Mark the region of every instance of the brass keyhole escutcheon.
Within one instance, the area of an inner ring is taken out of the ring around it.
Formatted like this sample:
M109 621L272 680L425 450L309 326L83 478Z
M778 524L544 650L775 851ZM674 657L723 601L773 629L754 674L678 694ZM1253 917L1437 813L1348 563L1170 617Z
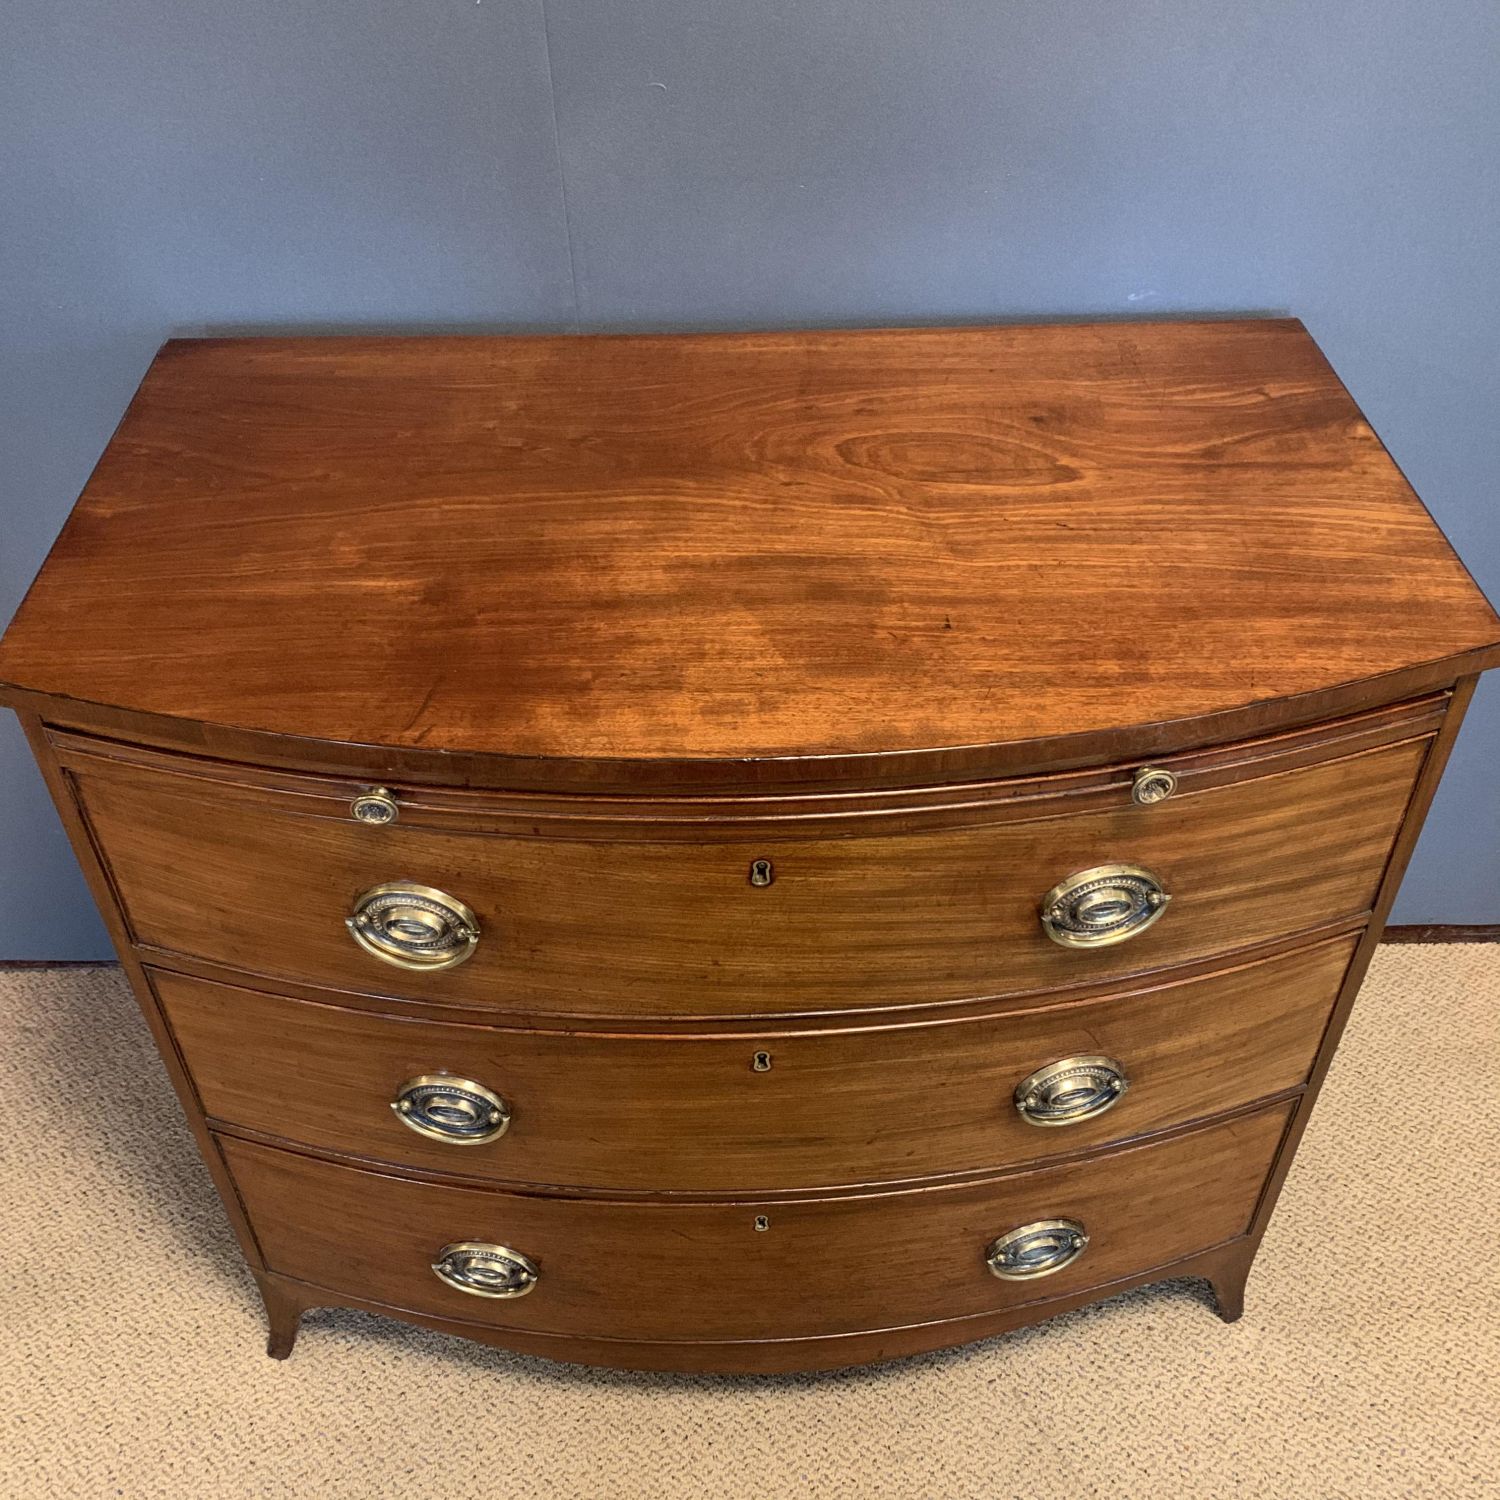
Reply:
M769 1216L759 1215L755 1217L753 1226L756 1232L764 1232L769 1230L770 1226Z
M774 868L771 860L762 858L753 860L750 867L749 882L753 887L769 887L774 881Z
M753 1070L757 1072L769 1072L772 1067L772 1057L769 1051L758 1051L753 1054L752 1065Z

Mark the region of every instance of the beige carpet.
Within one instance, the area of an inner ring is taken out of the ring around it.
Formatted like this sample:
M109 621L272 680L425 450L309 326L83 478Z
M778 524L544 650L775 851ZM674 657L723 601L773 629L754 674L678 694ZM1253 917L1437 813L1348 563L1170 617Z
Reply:
M267 1360L259 1305L124 983L112 969L0 972L0 1310L5 1340L0 1389L0 1491L6 1496L507 1497L986 1497L1456 1497L1500 1494L1500 1070L1500 946L1382 949L1255 1271L1243 1322L1221 1326L1191 1282L1149 1289L989 1344L860 1373L744 1381L599 1373L515 1357L355 1313L313 1312L289 1363Z

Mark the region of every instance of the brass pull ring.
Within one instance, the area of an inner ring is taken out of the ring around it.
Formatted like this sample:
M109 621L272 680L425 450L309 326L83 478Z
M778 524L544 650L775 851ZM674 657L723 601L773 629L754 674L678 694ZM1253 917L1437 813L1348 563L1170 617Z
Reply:
M1006 1280L1030 1280L1054 1274L1076 1261L1089 1244L1089 1237L1082 1224L1076 1220L1062 1218L1038 1221L1017 1228L998 1238L987 1248L986 1261L991 1274Z
M1122 942L1143 932L1162 916L1170 899L1158 878L1146 868L1125 864L1107 864L1086 869L1060 882L1041 900L1040 919L1047 936L1060 945L1072 948L1098 948Z
M506 1246L483 1242L455 1242L444 1246L430 1268L440 1280L456 1290L480 1297L508 1299L526 1295L537 1285L540 1271L528 1256Z
M1126 1092L1129 1083L1122 1064L1102 1054L1065 1058L1037 1070L1017 1085L1014 1094L1015 1105L1023 1120L1035 1126L1054 1127L1078 1123L1097 1117L1112 1108Z
M355 941L369 953L397 967L415 970L446 969L460 964L471 956L481 936L476 916L465 904L441 891L409 881L397 881L375 886L358 898L346 924Z
M511 1117L510 1109L502 1097L481 1084L465 1078L438 1074L413 1077L401 1086L390 1105L399 1120L416 1133L452 1145L476 1145L495 1140L507 1130Z

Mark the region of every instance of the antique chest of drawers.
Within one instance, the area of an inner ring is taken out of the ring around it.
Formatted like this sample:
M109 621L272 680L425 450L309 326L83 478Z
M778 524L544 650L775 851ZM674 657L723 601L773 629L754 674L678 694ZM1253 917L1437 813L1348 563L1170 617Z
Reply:
M273 1355L289 1353L303 1309L344 1304L560 1359L673 1370L779 1371L853 1364L988 1336L1157 1278L1203 1277L1227 1320L1239 1316L1246 1277L1479 671L1500 660L1500 624L1300 324L1249 321L692 337L348 338L171 342L161 351L0 649L0 696L19 712L266 1303Z

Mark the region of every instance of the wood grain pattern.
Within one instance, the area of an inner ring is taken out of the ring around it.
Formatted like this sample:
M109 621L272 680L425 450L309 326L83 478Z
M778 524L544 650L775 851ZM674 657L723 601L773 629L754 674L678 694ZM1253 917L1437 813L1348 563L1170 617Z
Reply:
M1286 1177L1323 1086L1362 983L1386 922L1476 687L1478 677L1468 677L1455 684L1446 724L1424 760L1397 842L1386 865L1372 914L1346 975L1305 1092L1297 1104L1251 1226L1249 1254L1253 1257L1268 1226Z
M178 722L190 737L224 729L447 756L492 755L543 765L558 783L612 774L737 775L759 761L900 756L906 780L942 779L965 767L1065 760L1130 726L1174 725L1157 748L1183 747L1400 695L1499 660L1500 625L1304 330L1293 321L1260 321L639 338L356 338L174 342L165 346L0 650L0 683L39 695Z
M820 836L904 832L1012 821L1099 809L1130 810L1137 761L1055 773L949 784L764 792L755 794L565 793L380 782L398 801L401 828L571 838L706 842L787 831ZM1367 710L1341 719L1158 758L1151 763L1175 774L1181 796L1433 733L1442 725L1449 695L1439 693ZM47 736L64 767L84 775L99 768L136 766L188 781L223 804L262 807L269 792L286 811L348 824L353 800L379 781L379 777L336 778L168 752L56 728Z
M735 1342L657 1339L648 1341L556 1335L398 1309L354 1292L337 1293L270 1272L262 1277L272 1328L269 1352L280 1359L289 1354L303 1310L336 1305L388 1316L455 1336L532 1355L608 1368L704 1373L771 1374L838 1369L881 1362L1005 1334L1128 1290L1167 1279L1199 1278L1209 1286L1221 1320L1232 1323L1242 1311L1245 1284L1253 1254L1252 1242L1244 1236L1196 1254L1089 1288L967 1318L830 1337L755 1339Z
M744 1034L748 1030L771 1028L789 1034L855 1025L916 1024L957 1021L1029 1010L1041 1005L1074 1003L1171 982L1185 982L1211 976L1222 969L1265 961L1314 944L1363 933L1369 916L1365 913L1220 954L1126 976L1105 976L1065 987L928 1004L826 1012L770 1013L759 1016L695 1015L691 1013L620 1017L497 1012L492 1006L399 997L252 973L184 955L145 948L136 949L139 960L153 967L223 985L370 1014L482 1027L513 1027L571 1035L581 1029L595 1032L671 1034L703 1036Z
M944 1024L723 1036L537 1032L416 1022L296 1001L156 970L152 980L211 1122L385 1165L506 1183L662 1193L725 1193L830 1188L999 1170L1175 1127L1297 1087L1306 1079L1355 944L1351 937L1199 979L1070 1005ZM389 1104L406 1080L439 1071L476 1080L504 1096L514 1116L506 1135L482 1146L456 1146L424 1138L401 1124ZM1015 1086L1037 1068L1071 1055L1099 1053L1123 1062L1131 1085L1119 1104L1092 1120L1053 1129L1028 1125L1012 1105ZM760 1051L770 1059L767 1071L751 1065Z
M1225 1320L1239 1316L1251 1264L1480 669L1500 662L1500 624L1299 324L1236 322L645 338L284 339L175 342L163 350L0 649L0 700L17 707L264 1298L273 1356L289 1354L304 1308L357 1305L529 1352L647 1368L753 1371L823 1368L964 1342L1172 1273L1206 1277ZM360 892L394 878L441 886L475 907L486 933L471 963L427 976L386 967L353 946L342 921ZM1161 923L1122 948L1068 953L1042 936L1037 902L1062 875L1120 860L1154 868L1175 898ZM461 1154L404 1131L386 1106L405 1076L444 1069L478 1075L516 1106L510 1133ZM1009 1102L1020 1075L1078 1050L1118 1055L1134 1086L1111 1114L1059 1132L1025 1127ZM428 1267L443 1242L473 1238L515 1244L542 1264L541 1287L520 1302L481 1301L443 1287ZM1056 1278L1006 1284L984 1269L986 1244L1016 1223L1065 1214L1088 1224L1089 1252ZM403 819L386 830L351 823L348 797L377 781L398 789ZM1130 775L1145 759L1170 761L1180 792L1147 810L1129 802ZM774 861L775 884L750 887L750 860Z
M51 751L41 722L24 714L20 722L38 766L53 799L71 847L98 908L186 1120L221 1201L245 1261L265 1295L261 1253L216 1142L206 1123L202 1107L146 973L129 939L109 878L62 770ZM79 1247L80 1255L89 1247Z
M638 1204L487 1191L382 1176L231 1138L220 1142L272 1270L284 1276L425 1314L583 1338L734 1340L833 1336L983 1315L1106 1283L1209 1248L1244 1233L1289 1113L1280 1106L1158 1142L980 1184L786 1203ZM1001 1282L985 1266L986 1247L1000 1234L1034 1220L1073 1216L1086 1224L1092 1243L1075 1263L1038 1282ZM429 1268L445 1243L467 1240L495 1242L525 1252L541 1269L537 1289L518 1300L492 1301L450 1289ZM769 1229L753 1227L763 1207Z
M1381 935L1381 942L1400 944L1465 943L1485 943L1500 942L1500 924L1402 924L1386 926Z
M1093 982L1213 955L1367 911L1429 739L1422 738L1276 775L1261 776L1157 804L1059 816L998 825L887 837L816 839L780 836L696 845L472 836L397 825L377 829L296 815L296 798L271 795L230 804L186 780L112 764L73 775L137 942L272 976L528 1015L696 1016L819 1013L944 1002ZM362 891L399 878L449 891L475 910L485 933L473 957L457 969L412 974L361 952L343 922ZM1152 929L1119 946L1088 952L1058 948L1040 930L1039 900L1064 875L1122 859L1152 868L1173 894L1173 905ZM763 890L748 885L750 862L771 858L776 882Z
M395 784L437 792L458 790L631 802L642 793L657 798L791 797L921 792L939 802L949 789L1078 771L1093 773L1303 730L1314 734L1361 711L1447 694L1462 663L1449 661L1422 665L1341 689L1261 701L1215 715L1079 734L1064 740L1028 741L988 747L848 756L693 761L596 759L572 761L443 752L326 741L247 730L52 697L0 685L0 701L46 723L49 733L104 738L138 749L216 758L227 765L310 773L368 785Z

